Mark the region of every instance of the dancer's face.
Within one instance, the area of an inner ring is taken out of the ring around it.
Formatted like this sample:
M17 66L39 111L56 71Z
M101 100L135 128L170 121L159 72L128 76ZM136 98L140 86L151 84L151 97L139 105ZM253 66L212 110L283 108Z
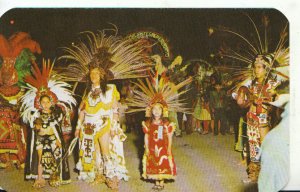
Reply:
M254 73L257 79L258 78L264 78L266 74L266 70L265 66L263 62L265 62L261 59L257 59L254 64Z
M156 103L158 104L155 104L152 108L152 113L155 118L160 118L162 115L162 110L163 110L160 104Z
M41 105L43 109L44 110L48 111L48 109L49 111L52 105L52 103L49 97L43 97L40 101Z
M213 86L216 82L215 78L211 77L210 80L210 81Z
M217 91L220 91L222 87L220 86L222 85L217 84L215 87Z
M92 84L100 84L100 70L97 68L95 68L91 70L90 73L90 77Z

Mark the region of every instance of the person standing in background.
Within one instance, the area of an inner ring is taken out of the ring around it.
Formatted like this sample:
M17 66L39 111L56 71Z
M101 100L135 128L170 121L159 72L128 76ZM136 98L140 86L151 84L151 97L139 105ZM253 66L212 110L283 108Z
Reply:
M210 104L211 110L213 114L214 118L214 135L218 135L219 134L219 130L222 135L225 135L225 112L224 110L226 93L225 92L222 88L221 84L218 82L217 82L214 88L210 93Z

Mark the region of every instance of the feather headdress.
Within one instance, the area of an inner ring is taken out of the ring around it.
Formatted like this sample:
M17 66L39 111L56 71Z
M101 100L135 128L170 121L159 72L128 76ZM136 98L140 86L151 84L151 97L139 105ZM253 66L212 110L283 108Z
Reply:
M41 53L41 49L39 44L36 41L32 40L29 34L24 32L18 32L7 39L0 33L0 57L2 57L2 63L0 63L0 93L5 96L9 96L17 94L20 90L18 86L25 85L24 84L23 77L30 74L31 64L32 61L35 60L33 53Z
M144 47L141 41L134 42L130 39L117 36L117 32L113 35L107 35L103 29L97 33L89 32L82 32L86 35L85 42L82 41L70 48L63 48L67 54L59 58L62 59L66 59L72 61L64 71L60 74L65 81L83 82L87 80L86 78L89 72L89 67L99 67L101 74L107 74L108 80L117 79L123 79L143 77L145 76L145 72L149 69L151 65L145 58L147 57L144 53Z
M146 117L150 116L152 106L157 103L159 103L163 106L164 112L164 116L167 117L168 111L181 112L186 112L189 110L185 106L182 99L180 101L179 96L185 93L187 90L180 91L180 89L191 82L192 78L187 79L178 84L173 84L168 81L164 76L159 76L157 72L155 75L151 75L145 79L146 83L140 79L134 84L139 88L133 91L135 96L127 99L128 103L127 103L130 108L128 111L129 113L142 111L146 111Z
M33 111L37 111L41 109L40 100L41 96L47 95L50 99L53 104L63 105L68 105L68 107L72 108L72 105L76 105L76 101L72 92L68 89L72 86L62 81L58 80L58 76L52 75L52 70L54 63L51 63L48 59L48 61L43 60L42 70L39 69L36 63L34 63L33 68L33 72L32 76L25 76L24 80L27 86L23 88L27 89L27 92L22 96L21 101L22 104L21 107L22 114L21 115L25 123L31 120L31 116Z
M240 39L241 45L246 45L240 50L235 50L228 47L226 48L221 48L220 53L221 56L227 57L238 61L239 66L222 67L218 67L219 70L228 70L233 71L232 80L235 84L234 88L238 87L251 79L253 74L253 65L256 59L261 59L266 67L268 72L267 77L271 74L279 80L288 80L289 78L288 68L289 64L289 47L286 47L287 39L288 35L287 30L287 24L283 29L280 34L279 40L276 46L272 48L269 43L269 38L267 34L267 29L269 25L269 19L265 15L262 19L264 29L263 33L259 30L257 26L250 16L247 15L256 35L255 38L250 40L238 32L227 29L220 29L221 31L229 33Z
M10 37L8 40L1 34L0 35L0 56L3 57L17 57L21 52L24 48L28 48L32 53L36 53L36 52L40 54L41 53L41 49L39 44L36 41L32 40L29 34L24 32L18 32Z

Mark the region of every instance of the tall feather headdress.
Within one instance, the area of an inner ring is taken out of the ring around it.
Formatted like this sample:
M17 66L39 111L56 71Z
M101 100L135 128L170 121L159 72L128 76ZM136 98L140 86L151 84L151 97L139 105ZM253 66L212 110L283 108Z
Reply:
M76 105L76 101L72 92L68 89L72 86L60 80L57 76L52 74L52 71L54 63L50 63L52 62L44 60L43 59L42 70L39 69L36 63L33 64L32 76L25 76L24 80L27 86L23 87L28 90L21 98L21 104L22 102L21 108L23 121L26 123L31 121L32 112L42 109L40 102L40 98L45 95L49 97L52 103L64 106L66 105L70 108L72 108L72 105Z
M146 78L145 82L139 78L134 84L139 88L134 90L134 94L132 98L128 98L127 100L129 108L128 112L130 113L135 112L146 111L146 116L149 117L151 112L151 108L154 104L159 103L163 106L164 110L164 116L167 117L167 111L180 112L186 112L190 110L185 107L184 100L178 97L183 94L188 90L179 90L186 85L192 82L192 78L189 78L177 84L170 83L164 76L159 76L157 72L154 76L153 74Z
M97 67L101 69L100 72L108 76L108 80L117 79L123 79L145 77L146 71L150 68L151 64L147 60L143 50L145 49L141 41L134 42L130 39L117 36L117 32L113 35L107 35L105 29L96 33L88 31L82 33L86 34L85 42L81 41L78 44L74 45L70 48L64 48L66 55L61 56L60 59L66 59L72 61L59 75L66 81L83 82L87 81L87 76L89 72L89 68L92 65L97 65Z
M233 89L240 86L251 79L253 74L252 66L254 62L257 58L263 59L268 71L267 77L271 74L279 80L289 80L289 47L286 46L288 38L287 25L281 30L278 42L276 46L272 48L269 43L269 37L267 33L267 29L269 26L269 20L267 16L262 17L262 22L264 27L264 31L262 33L250 16L246 15L248 18L253 28L255 35L255 39L250 39L239 33L235 31L228 29L219 29L223 32L229 33L236 37L240 40L241 45L246 45L240 50L236 50L229 47L221 48L220 55L228 58L233 59L239 63L239 66L228 66L218 67L219 70L228 70L233 71L232 76L232 81L236 83Z

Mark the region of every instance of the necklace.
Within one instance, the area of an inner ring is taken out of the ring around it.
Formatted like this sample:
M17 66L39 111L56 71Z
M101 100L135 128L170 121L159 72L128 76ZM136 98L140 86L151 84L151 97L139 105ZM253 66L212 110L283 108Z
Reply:
M95 100L100 97L101 89L100 88L96 88L91 91L91 96L93 100Z
M88 96L88 101L90 106L94 106L98 104L97 103L101 102L101 91L100 87L96 87L98 88L93 88L90 92Z
M51 117L51 114L47 113L43 113L43 111L41 115L42 123L42 128L45 129L49 126Z

